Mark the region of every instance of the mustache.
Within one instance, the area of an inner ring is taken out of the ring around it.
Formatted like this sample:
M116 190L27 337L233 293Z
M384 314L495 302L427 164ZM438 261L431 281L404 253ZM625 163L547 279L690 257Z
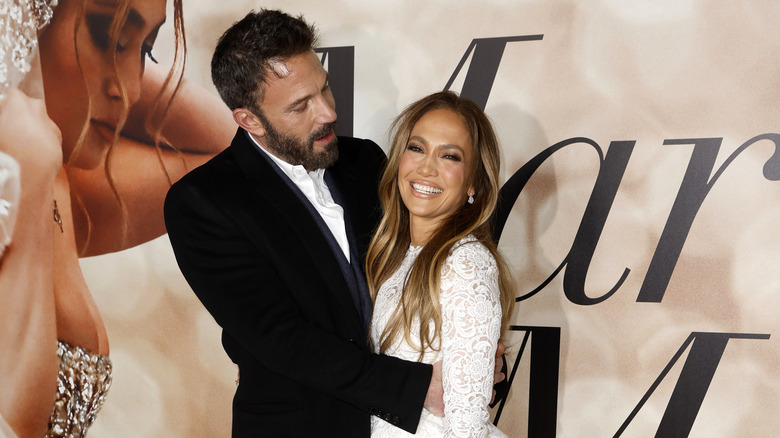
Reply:
M330 134L330 133L335 131L336 122L332 122L324 125L319 129L309 136L309 143L312 144L316 140Z

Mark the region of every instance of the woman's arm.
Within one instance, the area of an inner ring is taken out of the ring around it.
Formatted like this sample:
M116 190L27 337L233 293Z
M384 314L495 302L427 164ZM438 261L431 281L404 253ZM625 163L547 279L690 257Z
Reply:
M62 164L61 145L58 128L47 116L45 106L41 100L31 98L14 89L9 91L0 107L0 151L10 156L19 164L21 192L17 203L7 207L16 209L17 217L11 240L0 261L0 362L0 414L19 436L44 436L56 389L57 359L54 353L57 339L53 283L53 235L56 225L53 219L53 183Z
M216 94L184 78L180 88L165 117L161 132L164 142L175 147L185 154L203 154L212 156L228 145L237 127L232 117L232 113ZM131 109L126 123L123 129L123 135L149 145L154 144L154 140L146 129L147 116L155 109L157 96L170 70L157 64L148 63L144 72L140 99ZM167 103L170 92L161 98L163 104ZM170 84L168 90L172 90L174 84Z
M497 277L498 271L492 255L478 241L457 246L442 270L441 296L442 312L442 344L445 426L445 437L464 437L487 436L489 414L487 409L492 393L496 347L499 336L502 316Z

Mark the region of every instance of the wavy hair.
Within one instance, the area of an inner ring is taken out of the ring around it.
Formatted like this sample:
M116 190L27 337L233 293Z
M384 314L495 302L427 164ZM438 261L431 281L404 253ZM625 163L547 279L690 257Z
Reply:
M366 260L366 272L372 298L375 302L379 288L399 267L410 245L409 212L402 201L398 187L398 173L401 157L408 143L412 129L422 116L435 109L447 109L461 118L470 134L474 155L467 177L467 184L474 187L474 204L467 204L465 199L462 207L441 222L421 250L404 284L400 305L393 313L380 338L380 352L385 352L394 340L402 333L409 345L417 345L421 357L427 348L436 349L436 341L441 337L440 276L442 267L457 241L471 234L494 256L498 267L500 296L502 308L501 337L506 332L514 304L512 277L490 234L490 221L498 201L500 158L498 141L489 119L475 103L450 91L445 91L429 95L408 106L395 120L391 126L392 139L387 166L380 181L379 194L384 214L370 245ZM411 340L410 330L414 321L420 322L420 339ZM423 330L433 321L433 331Z

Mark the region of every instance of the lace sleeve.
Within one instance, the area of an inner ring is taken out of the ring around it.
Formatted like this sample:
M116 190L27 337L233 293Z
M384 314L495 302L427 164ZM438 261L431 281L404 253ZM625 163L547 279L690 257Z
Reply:
M1 260L5 249L10 243L17 215L20 192L20 176L19 167L16 161L7 154L0 152L0 258Z
M461 245L455 249L442 270L441 293L442 317L442 336L441 352L442 356L445 415L445 437L487 437L489 416L487 409L491 397L496 346L500 332L501 310L496 262L490 253L479 242L470 242Z

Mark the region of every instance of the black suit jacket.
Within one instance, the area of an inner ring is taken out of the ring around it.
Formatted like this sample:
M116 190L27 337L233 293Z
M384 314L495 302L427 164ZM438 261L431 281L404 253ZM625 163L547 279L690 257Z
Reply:
M432 371L430 366L371 353L367 345L367 334L334 253L308 209L240 128L230 147L171 186L165 204L165 221L179 267L195 293L223 330L223 347L239 368L240 380L233 402L233 437L265 436L306 437L318 436L369 437L371 412L411 432L415 432ZM377 182L385 157L379 146L370 141L339 137L339 161L327 171L331 187L340 193L347 218L356 239L361 262L380 213L377 200Z

